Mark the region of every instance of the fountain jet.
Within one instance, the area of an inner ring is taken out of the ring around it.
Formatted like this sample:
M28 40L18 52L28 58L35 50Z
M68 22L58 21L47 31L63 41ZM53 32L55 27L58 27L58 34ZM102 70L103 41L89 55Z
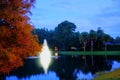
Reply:
M45 39L43 44L41 53L40 54L40 62L46 74L47 74L47 72L49 65L51 61L51 53L47 44L47 43L46 39Z

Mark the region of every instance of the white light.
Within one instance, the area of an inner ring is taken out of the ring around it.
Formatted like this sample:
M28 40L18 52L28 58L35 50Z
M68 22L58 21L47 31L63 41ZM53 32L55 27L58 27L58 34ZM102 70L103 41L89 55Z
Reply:
M55 52L55 56L58 56L58 54L59 53Z
M48 47L47 42L45 39L42 47L42 50L40 54L40 62L43 67L44 70L47 75L47 72L49 65L51 61L51 53Z

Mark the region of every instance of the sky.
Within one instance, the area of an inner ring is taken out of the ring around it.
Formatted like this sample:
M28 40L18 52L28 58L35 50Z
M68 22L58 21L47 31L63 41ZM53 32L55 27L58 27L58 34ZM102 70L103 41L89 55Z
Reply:
M36 0L36 1L33 8L31 9L32 15L30 15L31 20L30 21L32 25L34 25L35 28L44 28L44 27L50 30L50 29L54 30L54 28L58 26L61 22L66 21L66 20L73 23L77 26L76 31L83 32L88 32L92 29L96 31L99 28L97 27L101 27L104 31L106 33L110 35L115 38L116 36L120 36L120 0Z

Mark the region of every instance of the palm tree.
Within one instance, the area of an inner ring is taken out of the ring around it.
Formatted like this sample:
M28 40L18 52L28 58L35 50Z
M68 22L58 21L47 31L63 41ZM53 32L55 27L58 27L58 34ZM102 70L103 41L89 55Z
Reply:
M97 37L96 31L92 30L90 30L89 35L89 37L91 41L91 51L93 51L93 47L94 45L93 39L94 41Z
M104 31L99 27L96 33L97 35L98 45L97 43L97 48L100 49L102 48L103 42Z
M88 32L82 32L79 37L80 41L83 42L84 47L83 45L83 48L85 52L86 50L87 40L89 39L89 35Z
M104 34L103 39L105 46L105 51L107 51L107 43L105 43L111 40L111 39L110 35L106 34Z

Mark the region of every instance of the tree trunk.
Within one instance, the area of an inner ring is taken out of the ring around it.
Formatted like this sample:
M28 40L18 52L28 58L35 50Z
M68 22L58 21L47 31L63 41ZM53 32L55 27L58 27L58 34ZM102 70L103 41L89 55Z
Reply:
M84 45L84 53L86 50L86 46L87 42L85 40Z
M91 39L91 51L93 51L93 41Z
M107 44L105 44L105 51L107 51Z

